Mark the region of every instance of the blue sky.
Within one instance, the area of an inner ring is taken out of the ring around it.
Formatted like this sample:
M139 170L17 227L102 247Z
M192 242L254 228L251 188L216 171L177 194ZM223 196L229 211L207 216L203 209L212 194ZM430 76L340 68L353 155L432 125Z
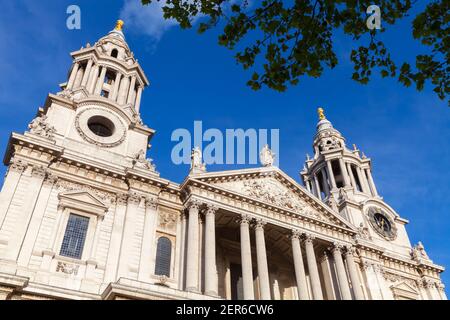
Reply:
M125 32L127 40L151 82L151 86L144 91L141 109L144 122L157 131L148 154L153 159L162 177L181 182L189 170L187 165L174 166L169 157L175 143L170 141L171 132L178 128L193 129L194 120L202 120L204 128L217 128L223 131L228 128L280 128L280 168L297 180L307 152L312 153L312 141L317 121L316 106L324 106L327 116L346 138L348 146L354 143L373 161L373 175L380 194L401 216L411 221L407 228L412 244L421 240L430 256L438 264L450 266L449 238L450 176L449 164L450 114L446 102L440 101L428 86L422 93L412 88L405 88L394 80L375 77L368 85L362 86L351 80L352 67L348 58L353 43L338 33L334 40L340 63L334 70L328 71L319 79L302 79L299 85L282 94L267 90L251 91L245 84L251 74L235 63L232 52L217 45L217 32L213 31L200 36L193 30L181 30L171 22L162 20L158 8L141 9L136 1L46 1L18 0L14 1L1 1L0 24L0 105L3 111L0 120L0 149L5 150L10 131L23 132L45 99L48 92L57 92L58 84L64 82L71 63L69 52L76 50L88 42L92 43L112 29L118 16L125 18ZM382 37L395 59L412 61L413 55L424 51L411 37L409 18L388 30ZM81 30L67 30L66 25L66 7L71 4L79 5L82 13ZM240 166L229 166L210 165L208 170L236 169ZM444 282L450 285L450 271L443 274ZM4 166L0 171L3 176Z

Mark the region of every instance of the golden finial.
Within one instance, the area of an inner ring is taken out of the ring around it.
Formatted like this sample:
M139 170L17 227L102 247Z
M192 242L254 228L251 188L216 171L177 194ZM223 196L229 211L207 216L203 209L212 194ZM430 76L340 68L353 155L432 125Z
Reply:
M115 30L122 31L123 25L124 25L124 21L120 20L117 20L115 28Z
M322 120L326 119L323 108L319 107L317 110L318 115L320 120Z

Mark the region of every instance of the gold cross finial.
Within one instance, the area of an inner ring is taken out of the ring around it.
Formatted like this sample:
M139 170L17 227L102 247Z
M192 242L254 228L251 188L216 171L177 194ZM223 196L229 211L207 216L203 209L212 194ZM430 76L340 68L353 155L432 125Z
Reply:
M124 23L125 22L121 20L117 20L115 28L115 30L121 31L123 27Z
M323 108L319 107L317 110L318 115L320 120L322 120L326 119Z

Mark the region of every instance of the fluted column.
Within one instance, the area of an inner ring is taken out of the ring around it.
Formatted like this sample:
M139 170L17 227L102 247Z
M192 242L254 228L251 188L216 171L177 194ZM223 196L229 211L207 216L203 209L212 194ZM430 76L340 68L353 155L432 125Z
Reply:
M331 183L331 189L333 190L337 188L335 179L334 174L331 163L331 161L326 161L328 172L328 177Z
M370 191L367 184L367 180L365 176L360 167L357 167L356 169L357 173L360 183L362 190L365 193L370 194Z
M307 300L309 299L307 287L306 276L303 260L301 249L300 240L300 232L296 230L292 231L291 239L293 254L294 266L296 278L297 287L298 295L300 300Z
M323 295L321 287L319 274L317 264L313 243L314 237L310 235L306 235L304 243L305 243L305 248L309 273L310 277L313 296L314 300L323 300Z
M30 165L23 174L29 176L29 181L26 187L24 199L15 214L15 219L9 219L9 223L4 222L2 226L3 230L12 230L11 234L9 238L2 258L9 260L16 261L18 257L22 244L22 242L27 232L28 226L34 211L38 200L41 195L43 182L48 172L48 168L38 165Z
M99 66L98 65L94 65L92 70L91 75L88 81L87 87L90 94L94 94L93 93L97 82L99 70Z
M87 83L89 79L90 73L92 68L93 60L91 59L89 59L87 63L86 69L83 76L81 84L82 87L86 87Z
M342 175L343 175L344 181L344 185L345 187L349 187L351 185L350 181L349 174L347 171L347 169L344 160L341 158L339 158L339 163Z
M126 99L126 94L128 90L129 86L129 77L126 76L125 75L121 81L118 95L117 102L117 103L121 105L125 103Z
M373 178L371 172L372 171L368 168L367 167L366 172L368 179L369 185L373 196L378 196L378 194L375 183L374 184Z
M120 72L118 72L117 71L116 76L113 89L111 95L111 100L116 101L119 89L120 81L121 83L121 78L122 76Z
M257 259L258 273L260 288L260 296L261 300L271 300L270 288L269 275L267 261L267 256L265 243L264 228L266 222L261 220L257 220L255 227L256 251L257 255Z
M330 191L329 186L327 180L327 176L325 172L326 171L325 168L323 168L321 169L322 177L322 184L324 188L324 191L326 196L330 195Z
M156 253L154 243L157 224L157 219L158 215L157 211L158 205L158 199L154 197L147 196L145 199L145 209L144 228L143 232L141 249L140 254L140 262L139 267L138 280L146 282L150 279L155 269L155 264L154 262Z
M136 76L132 76L131 81L129 88L127 99L127 104L128 104L132 103L133 99L133 94L135 87L136 80Z
M309 180L305 180L305 185L308 191L311 193L311 189L310 182Z
M350 177L351 183L354 188L355 191L357 191L357 187L356 182L354 177L352 167L351 169L351 164L347 163L347 169Z
M15 193L21 177L28 164L21 160L13 158L10 163L5 177L4 178L4 183L0 193L0 230L11 202L14 197Z
M347 265L351 282L353 290L354 295L356 300L364 300L364 294L361 286L361 282L358 273L356 264L354 260L354 251L353 247L348 247L345 253L345 258Z
M76 89L80 87L83 76L84 70L80 67L77 72L73 86L73 89Z
M244 300L254 300L253 272L252 267L251 246L250 239L249 226L251 218L246 215L242 215L240 222L240 233L241 255L241 261L242 275L244 296Z
M70 90L71 90L75 81L76 76L78 72L79 66L80 66L78 62L75 62L72 69L68 82L68 83L66 88Z
M199 211L201 203L199 201L193 200L188 205L189 211L188 230L188 234L186 272L186 291L191 291L198 292L199 290L198 283L199 285L198 273L199 275L199 249Z
M215 213L217 212L218 208L212 205L208 205L205 215L205 228L204 232L205 236L205 292L206 295L218 296L217 270L216 265L216 248L215 225Z
M137 92L135 103L135 109L138 114L139 114L140 110L141 97L142 95L143 87L141 86L139 86Z
M335 263L337 274L340 290L341 294L341 298L344 300L350 300L352 299L348 281L345 268L342 257L342 246L336 243L335 243L331 249Z
M101 92L105 78L107 70L108 69L104 66L102 66L102 67L99 79L98 78L94 93L95 95L99 95Z
M320 187L317 176L318 175L314 174L314 180L316 191L317 194L316 194L319 199L322 199L321 194Z

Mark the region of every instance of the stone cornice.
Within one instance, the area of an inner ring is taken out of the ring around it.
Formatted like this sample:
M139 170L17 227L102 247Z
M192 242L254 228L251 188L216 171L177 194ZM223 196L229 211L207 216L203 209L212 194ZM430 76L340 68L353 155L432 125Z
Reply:
M135 62L131 65L129 65L123 61L112 58L107 55L100 53L95 44L89 48L83 48L79 50L71 52L71 56L74 58L74 62L79 62L91 57L97 64L101 64L102 62L106 62L111 64L111 66L120 71L126 76L130 75L135 71L143 81L140 85L148 86L150 83L143 70L139 63Z
M333 223L340 224L340 227L356 234L356 229L342 218L333 213L325 204L311 196L307 190L306 190L294 180L285 174L279 169L275 167L264 168L237 170L230 172L221 172L201 174L186 179L180 186L181 190L186 190L188 185L193 185L198 184L199 188L215 190L220 193L227 193L232 197L245 199L244 201L251 203L258 203L259 206L266 207L272 207L278 212L285 212L291 215L297 215L298 213L289 210L285 208L278 207L275 205L261 201L221 187L214 184L214 182L220 182L240 180L255 177L263 177L272 176L285 185L292 191L317 210L321 212L332 219ZM316 220L320 223L323 223L323 221Z
M43 139L36 139L31 135L25 135L13 132L10 137L3 161L5 165L9 165L9 163L14 154L14 147L18 145L24 147L36 150L41 153L45 153L51 156L52 158L61 155L64 149L64 148L56 145L52 142L43 141ZM29 159L34 159L36 163L41 162L34 157Z
M185 202L186 203L194 199L204 203L212 203L216 206L224 210L237 215L246 215L255 219L262 219L266 222L286 229L288 233L293 229L297 229L300 233L310 234L316 237L329 242L339 241L344 244L349 245L353 242L352 237L354 234L352 230L347 229L308 217L295 214L287 217L289 221L282 220L277 217L273 217L262 214L249 209L230 204L215 197L209 197L200 195L195 193L190 193ZM228 193L224 192L219 194L222 196L228 197ZM304 222L304 226L294 220L298 219ZM315 227L309 228L310 223L315 225ZM272 211L277 214L283 213L279 210L278 212Z

